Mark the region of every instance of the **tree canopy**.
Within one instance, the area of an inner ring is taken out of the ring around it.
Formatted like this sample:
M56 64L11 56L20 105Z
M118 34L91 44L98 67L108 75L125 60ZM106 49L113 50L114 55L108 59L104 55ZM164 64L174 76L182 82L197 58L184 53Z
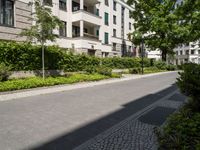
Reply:
M128 4L133 6L134 8L130 16L135 20L133 33L131 33L134 44L139 45L142 40L142 34L144 37L145 45L152 50L160 49L162 52L162 58L165 62L166 58L166 55L173 53L173 49L180 44L182 44L197 40L199 39L200 35L199 25L200 15L200 0L185 0L178 6L176 0L128 0Z

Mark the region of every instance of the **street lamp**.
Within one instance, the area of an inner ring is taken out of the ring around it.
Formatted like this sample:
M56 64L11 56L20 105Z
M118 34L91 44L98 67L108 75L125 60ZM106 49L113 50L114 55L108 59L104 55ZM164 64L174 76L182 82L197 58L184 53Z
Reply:
M142 61L142 76L144 73L144 36L142 34L142 45L141 52L142 54L141 53Z

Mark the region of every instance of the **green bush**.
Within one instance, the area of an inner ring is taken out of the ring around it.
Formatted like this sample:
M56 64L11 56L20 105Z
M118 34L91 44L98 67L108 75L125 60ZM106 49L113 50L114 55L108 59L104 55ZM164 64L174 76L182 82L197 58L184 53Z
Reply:
M39 70L42 68L41 51L41 46L36 46L32 45L29 43L22 43L10 42L6 42L0 41L0 63L3 63L11 67L11 69L16 71L21 70ZM60 69L60 62L63 58L63 53L61 49L59 47L55 46L49 46L45 48L45 69L51 70L54 69Z
M7 81L10 75L10 67L8 67L4 64L2 64L4 63L0 64L0 82L5 81Z
M69 72L85 71L86 70L90 72L93 70L87 66L97 67L97 68L102 65L103 66L114 69L125 69L130 68L141 67L141 58L133 58L127 57L119 58L121 57L107 58L101 58L93 57L85 55L75 55L69 52L66 53L66 50L62 49L57 46L46 46L45 49L45 69L48 70L53 70L62 69ZM12 68L10 69L16 71L37 70L41 70L42 66L41 47L41 46L32 45L29 43L21 43L4 41L0 41L0 63L3 63ZM144 67L148 67L152 65L151 61L149 59L145 58L144 59Z
M166 70L167 65L166 64L165 62L161 61L157 61L154 63L155 67L156 67L161 70Z
M124 57L122 58L118 57L115 57L111 58L103 58L102 61L102 65L113 69L124 69L128 68L139 67L140 65L140 60L142 59L136 58L128 58Z
M177 80L177 84L181 91L188 96L192 98L193 103L195 107L195 108L192 109L199 111L200 113L200 65L196 64L185 64L183 68L183 72L179 72L180 77Z
M168 150L196 150L200 149L200 113L194 113L190 110L186 109L182 109L181 111L177 113L172 115L167 121L167 123L162 130L158 130L157 133L158 140L159 144L159 149Z
M129 73L134 74L139 74L143 71L142 70L140 67L137 67L129 69Z
M108 76L112 76L112 69L107 67L106 67L103 66L99 67L96 69L97 73Z
M174 71L178 68L174 65L167 65L166 68L166 70L170 71Z

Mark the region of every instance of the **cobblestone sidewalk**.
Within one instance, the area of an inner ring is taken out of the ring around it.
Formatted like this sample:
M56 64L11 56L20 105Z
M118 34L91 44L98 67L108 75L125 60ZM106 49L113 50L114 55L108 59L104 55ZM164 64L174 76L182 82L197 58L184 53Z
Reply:
M84 143L75 149L76 150L156 150L157 148L157 142L156 137L154 133L154 128L163 125L166 119L170 114L174 112L185 102L186 98L186 97L182 96L178 91L174 91L174 92L168 95L137 113L111 128L92 139Z

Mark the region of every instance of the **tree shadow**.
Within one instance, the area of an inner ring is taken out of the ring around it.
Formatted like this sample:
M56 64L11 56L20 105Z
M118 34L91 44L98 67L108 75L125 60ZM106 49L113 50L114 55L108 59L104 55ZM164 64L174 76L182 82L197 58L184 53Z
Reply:
M47 142L41 145L30 148L30 150L69 150L73 149L83 143L103 132L108 129L117 124L141 110L157 101L163 97L169 94L177 89L177 87L174 83L172 86L156 93L147 95L124 105L122 109L112 113L106 116L86 125L68 133L64 134L61 136L57 138Z

